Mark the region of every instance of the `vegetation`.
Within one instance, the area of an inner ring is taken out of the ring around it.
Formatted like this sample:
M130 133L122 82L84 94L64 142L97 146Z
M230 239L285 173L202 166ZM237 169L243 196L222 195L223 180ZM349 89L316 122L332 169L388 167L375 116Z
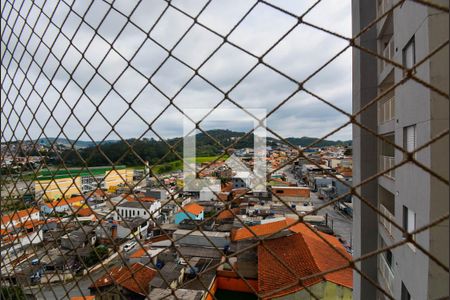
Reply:
M11 300L25 300L26 298L25 294L20 286L2 286L0 290L1 291L0 298L0 299Z
M338 145L347 146L351 145L352 141L350 140L346 141L342 141L338 140L339 141L324 140L316 142L320 139L309 137L304 137L298 138L290 137L286 139L289 143L290 143L297 146L306 147L310 145L317 142L314 146L315 147L323 147L334 146Z
M157 174L161 174L175 171L184 169L183 168L183 161L181 160L176 160L176 161L154 166L152 169L153 172ZM218 154L217 156L213 156L197 157L196 159L196 163L200 163L211 162L219 158L219 160L224 160L228 158L228 155L223 155L221 158ZM193 160L192 158L191 161Z
M77 166L84 165L83 160L86 161L89 166L111 165L111 163L130 166L137 165L142 165L144 161L148 161L150 165L161 164L162 171L167 172L180 167L176 161L183 156L183 144L181 138L170 139L164 142L145 138L141 140L129 139L124 141L110 142L101 145L97 147L90 147L76 150L70 149L66 150L62 153L62 157L66 166ZM246 134L227 130L213 130L207 132L213 139L203 133L196 134L196 153L198 157L213 157L222 154L225 147L232 145L238 137L241 137ZM253 136L251 135L236 144L235 148L253 147ZM168 145L173 146L172 152ZM132 145L132 151L130 151L129 145ZM174 163L169 165L166 163ZM79 156L83 159L82 161Z
M100 245L95 248L96 251L92 251L85 259L84 257L84 264L88 267L90 267L98 263L107 257L109 253L109 251L107 247L103 245Z
M157 165L155 173L168 172L181 168L181 162L178 161L183 154L183 145L182 138L178 137L164 141L146 138L140 139L131 139L116 141L107 141L97 146L90 143L80 144L86 146L86 148L73 149L67 148L61 152L61 157L67 167L73 167L87 165L91 166L118 165L122 165L133 166L142 165L144 161L148 161L150 165ZM202 132L196 135L196 154L200 157L212 157L223 154L225 147L236 148L252 148L254 137L252 133L243 138L247 133L227 130L209 130L206 134ZM286 138L291 143L298 146L307 146L317 141L319 139L307 137L300 138ZM336 145L350 145L352 141L333 141L325 140L319 142L314 146L322 147ZM63 163L55 156L48 152L47 163L53 163L58 164ZM273 138L267 138L266 142L269 147L283 142Z

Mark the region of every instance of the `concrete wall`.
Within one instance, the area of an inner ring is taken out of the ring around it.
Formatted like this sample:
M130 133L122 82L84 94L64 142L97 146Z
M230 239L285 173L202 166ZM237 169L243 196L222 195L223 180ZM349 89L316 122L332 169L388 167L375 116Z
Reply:
M444 130L448 129L448 99L432 91L425 86L411 79L395 88L395 116L388 126L383 125L374 130L381 134L393 134L397 145L404 147L404 131L406 126L416 125L416 147L422 146ZM396 223L402 226L404 205L416 213L416 229L424 226L448 212L448 186L413 163L409 163L396 169L394 180L383 176L376 181L393 196L382 199L396 202L385 206L393 208ZM416 62L420 61L436 48L448 39L448 13L443 13L418 3L407 1L393 11L393 15L377 23L375 37L384 38L387 32L393 32L394 52L393 60L402 65L403 49L413 37L415 44ZM415 247L406 244L392 250L393 257L391 270L394 276L392 294L395 299L401 299L401 288L403 283L413 299L436 299L448 295L448 273L431 261L427 255ZM363 86L373 90L373 84L382 84L386 78L393 78L394 83L398 83L405 75L402 69L390 67L376 70L366 67L370 62L370 56L363 60L361 52L354 51L353 103L355 111L366 103L363 94ZM354 249L356 257L363 253L363 248L368 245L372 246L380 238L378 246L391 244L402 240L403 236L399 230L393 230L393 237L385 233L381 224L379 234L367 227L369 217L371 224L376 213L363 208L357 199L354 204ZM379 157L381 147L366 147L373 144L374 137L363 135L360 129L354 127L353 158L355 162L354 175L355 185L366 175L375 174L375 171L366 172L376 164L369 157ZM448 63L448 46L416 68L414 75L447 93L449 84ZM448 266L448 220L415 236L416 241ZM445 178L449 176L448 161L448 136L415 154L417 161ZM353 0L353 16L354 34L365 24L373 20L377 7L371 1ZM354 298L373 299L373 287L363 285L355 275L354 288ZM369 187L362 187L360 191L370 198L376 198L376 192ZM361 116L361 122L371 129L374 121L370 116ZM404 159L402 151L395 150L395 163L399 163ZM381 274L377 281L385 287ZM448 1L435 1L448 7ZM368 271L372 272L374 266L370 263ZM375 110L372 117L376 117ZM377 75L374 81L373 74Z
M353 85L352 98L353 112L357 112L364 106L377 96L377 60L371 55L353 48ZM353 249L355 258L377 249L378 224L376 214L357 197L353 197ZM377 172L377 139L370 133L353 124L353 182L355 186ZM376 1L370 0L352 0L352 27L353 35L357 34L371 22L376 16ZM353 290L353 298L358 299L376 299L376 289L371 283L354 271ZM362 123L367 127L375 131L377 130L377 105L373 105L357 116L357 121ZM376 28L372 27L358 38L356 42L365 48L375 52L377 49ZM373 205L377 206L377 185L374 180L357 189L357 192ZM377 280L377 259L373 257L365 260L355 265L372 280Z

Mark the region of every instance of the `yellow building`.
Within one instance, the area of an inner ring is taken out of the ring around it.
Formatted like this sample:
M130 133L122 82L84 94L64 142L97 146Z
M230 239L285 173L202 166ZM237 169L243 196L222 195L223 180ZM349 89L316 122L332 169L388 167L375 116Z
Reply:
M124 166L115 166L114 168L110 167L100 167L71 169L65 170L42 170L35 181L35 191L36 199L42 198L48 200L53 200L63 198L67 199L76 194L81 194L85 192L93 190L99 187L106 189L110 189L122 184L132 184L133 180L133 169L128 169Z

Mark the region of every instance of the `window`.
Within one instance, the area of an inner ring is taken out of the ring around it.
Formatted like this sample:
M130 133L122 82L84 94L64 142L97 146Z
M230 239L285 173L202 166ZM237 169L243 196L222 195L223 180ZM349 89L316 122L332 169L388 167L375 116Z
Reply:
M410 233L416 230L416 215L414 211L405 206L403 206L403 227L406 232ZM414 250L414 246L410 243L407 244ZM413 240L415 238L414 234L413 236Z
M401 300L411 300L411 296L409 292L403 282L402 281L401 296Z
M387 250L385 253L385 255L386 261L390 268L392 269L392 254L391 250Z
M404 49L403 50L403 66L406 68L410 69L414 66L416 62L415 43L414 36L406 45Z
M411 152L415 150L416 146L416 127L415 125L411 125L413 126L404 127L404 148L409 152Z

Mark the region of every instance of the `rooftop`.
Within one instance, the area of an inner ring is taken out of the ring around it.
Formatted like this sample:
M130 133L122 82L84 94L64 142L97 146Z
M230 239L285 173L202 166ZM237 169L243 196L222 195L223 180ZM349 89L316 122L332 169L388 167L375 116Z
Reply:
M30 209L19 210L21 211L16 211L13 213L6 215L2 216L2 217L1 221L3 226L6 226L9 222L13 220L15 221L21 219L21 218L29 216L34 213L39 213L39 210L35 208L28 208Z
M199 215L200 213L204 211L204 207L196 203L190 203L186 205L183 208L186 212L191 213L195 215ZM178 211L181 212L183 212L183 210Z
M255 236L260 237L271 235L286 229L296 221L290 218L285 218L284 220L278 221L262 224L251 226L248 229L244 227L237 230L232 234L232 240L234 241L247 240L245 239L255 238Z
M297 224L290 229L296 233L288 236L265 241L264 246L258 245L258 287L260 292L267 294L274 292L274 294L270 294L270 298L289 294L301 290L306 286L310 286L323 281L329 281L334 283L351 289L353 285L353 275L350 267L321 276L311 277L303 281L303 283L295 285L298 279L304 277L308 277L312 275L325 272L348 265L348 260L352 258L347 254L345 249L335 237L321 232L314 232L303 224ZM334 248L330 247L322 238L329 242ZM279 290L285 285L285 290ZM278 257L283 263L279 262Z
M144 265L140 263L135 263L129 266L117 266L112 268L103 276L97 280L88 288L93 289L103 287L111 285L119 285L126 289L138 294L145 296L149 293L149 282L153 279L157 272L157 271Z

